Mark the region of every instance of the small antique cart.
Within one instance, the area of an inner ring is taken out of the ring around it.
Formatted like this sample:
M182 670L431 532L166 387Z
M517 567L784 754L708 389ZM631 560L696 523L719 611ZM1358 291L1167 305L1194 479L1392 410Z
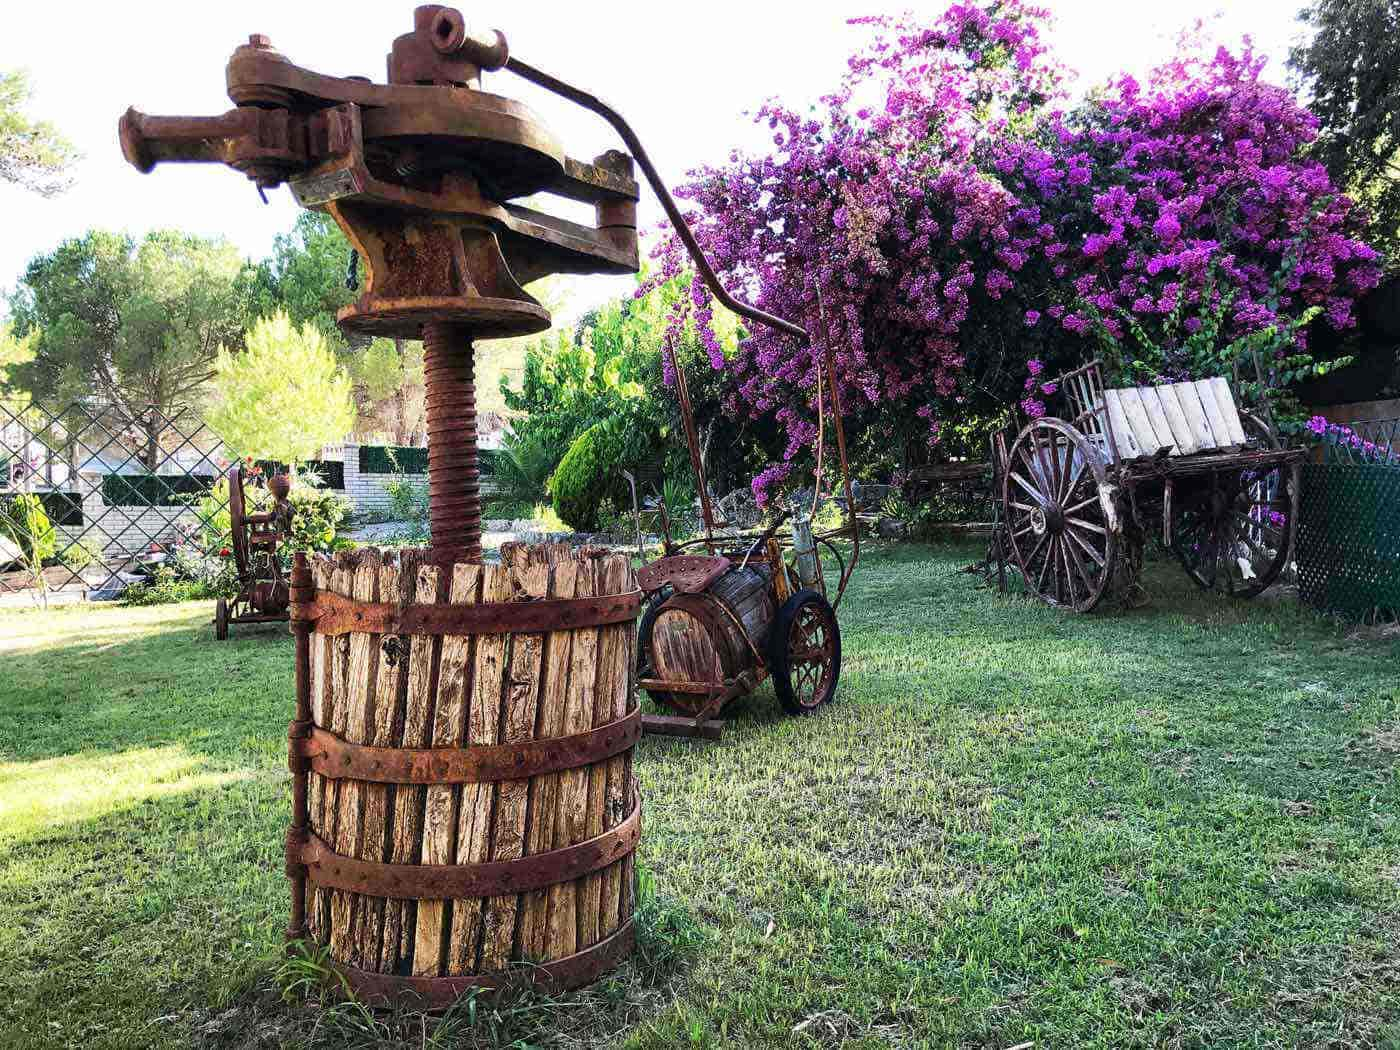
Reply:
M846 507L845 524L825 533L815 533L812 526L821 481L824 445L820 429L816 452L816 483L810 508L796 502L763 531L718 536L684 371L672 363L704 529L702 538L683 543L673 542L663 506L664 556L641 569L637 580L648 600L639 624L638 653L641 685L656 702L677 713L644 717L644 728L649 733L717 739L724 725L717 717L730 702L751 692L770 676L781 707L790 715L809 713L831 699L837 689L841 660L840 628L835 614L859 558L859 530L848 465L839 394L829 340L824 339L823 367L819 369L815 399L824 422L829 397ZM689 239L683 222L676 224L716 296L744 317L791 332L795 327L729 298ZM821 555L823 546L835 558L839 573L835 596L829 596ZM845 564L835 540L851 541L851 561Z
M1275 427L1238 408L1225 378L1128 389L1104 389L1101 363L1096 360L1045 385L1068 408L1067 419L1048 416L1032 420L1007 448L1004 440L995 443L999 489L1004 508L1001 542L992 544L998 558L1008 558L1024 577L1026 590L1051 604L1088 613L1106 599L1127 600L1137 591L1149 519L1160 518L1162 544L1176 554L1193 583L1243 599L1258 596L1280 576L1290 556L1297 518L1302 451L1282 448Z
M232 600L218 598L215 612L215 635L218 640L227 640L230 624L289 622L289 586L277 554L279 544L285 540L290 528L291 510L288 498L292 480L286 475L269 476L266 487L273 500L272 510L264 512L250 512L241 464L228 470L228 505L238 591Z

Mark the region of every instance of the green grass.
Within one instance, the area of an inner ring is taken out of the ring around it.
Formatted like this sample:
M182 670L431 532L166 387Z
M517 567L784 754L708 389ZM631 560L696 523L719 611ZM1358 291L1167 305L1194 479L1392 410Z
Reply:
M845 667L838 703L812 718L783 719L768 688L742 705L720 744L646 739L638 757L646 810L646 953L609 983L557 1000L512 996L431 1022L283 1005L275 989L287 903L281 855L288 810L285 727L291 711L291 640L280 632L237 631L229 644L212 642L208 603L138 609L94 608L0 615L0 1043L7 1047L239 1047L381 1045L709 1047L1259 1047L1400 1045L1400 828L1396 827L1400 708L1395 637L1357 637L1286 602L1240 605L1193 593L1170 565L1150 565L1151 608L1087 619L996 596L954 570L971 559L967 549L905 547L870 559L842 609Z

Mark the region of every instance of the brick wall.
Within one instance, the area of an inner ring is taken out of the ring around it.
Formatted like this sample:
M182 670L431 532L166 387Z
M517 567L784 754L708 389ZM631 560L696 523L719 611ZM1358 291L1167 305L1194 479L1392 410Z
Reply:
M378 515L387 514L390 509L389 485L396 477L391 473L361 473L360 467L359 444L347 443L340 446L327 447L323 452L323 459L342 461L344 466L345 490L343 494L351 503L356 515L374 514ZM493 479L483 478L481 482L482 496L487 496L497 491ZM407 475L408 479L427 488L427 475Z

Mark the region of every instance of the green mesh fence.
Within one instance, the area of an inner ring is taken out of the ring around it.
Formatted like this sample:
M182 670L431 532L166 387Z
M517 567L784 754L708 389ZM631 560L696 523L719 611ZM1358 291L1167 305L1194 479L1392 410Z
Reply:
M1305 465L1297 543L1298 578L1301 599L1316 608L1366 622L1400 617L1400 464L1351 464L1331 462Z

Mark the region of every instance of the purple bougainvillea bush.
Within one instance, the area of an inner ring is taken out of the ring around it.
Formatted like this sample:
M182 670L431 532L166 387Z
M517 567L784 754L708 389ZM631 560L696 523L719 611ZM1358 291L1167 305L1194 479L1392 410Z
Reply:
M1319 165L1303 158L1316 122L1287 92L1263 79L1264 59L1250 51L1183 52L1141 84L1124 75L1071 107L1063 69L1042 42L1047 13L1016 0L954 4L930 24L881 17L854 20L870 37L835 91L809 110L769 102L755 116L771 135L772 149L694 172L677 194L688 202L698 237L727 282L767 310L797 320L818 336L812 349L761 327L727 362L716 348L712 362L730 370L732 412L777 417L788 439L783 459L754 480L761 498L816 436L812 398L823 331L834 349L842 396L853 415L898 416L935 441L952 412L976 399L1020 397L1029 362L1075 363L1092 353L1104 331L1114 336L1136 326L1151 331L1175 310L1212 307L1203 297L1230 294L1227 338L1277 325L1303 339L1295 319L1319 306L1334 326L1350 326L1354 301L1380 280L1379 259L1361 237L1360 218ZM707 325L711 301L699 283L673 313L672 326ZM685 261L677 243L668 239L658 248L657 282L679 274Z

